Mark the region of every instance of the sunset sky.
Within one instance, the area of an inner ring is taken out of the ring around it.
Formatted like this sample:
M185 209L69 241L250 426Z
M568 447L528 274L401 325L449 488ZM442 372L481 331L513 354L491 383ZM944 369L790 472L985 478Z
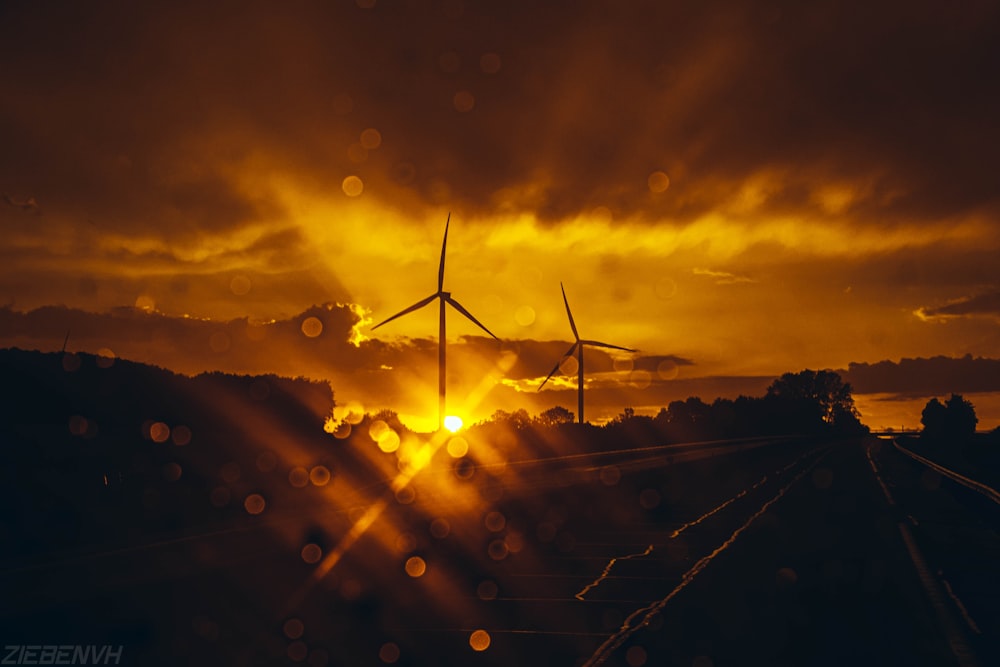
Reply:
M1000 222L1000 39L1000 7L994 2L569 2L333 0L310 2L47 2L4 0L0 13L0 344L58 350L70 330L68 349L115 354L188 372L211 369L330 377L338 401L393 407L412 417L436 412L436 305L371 332L369 326L434 292L444 220L451 214L445 287L504 342L498 344L455 313L449 317L449 404L478 419L498 409L576 406L571 377L539 395L534 389L573 340L558 287L562 280L582 336L641 350L617 361L594 352L587 416L599 421L630 405L648 412L676 398L761 393L771 378L787 371L891 362L853 378L863 418L870 426L916 426L926 397L960 391L976 405L982 429L1000 425ZM318 336L302 323L315 315L324 325Z

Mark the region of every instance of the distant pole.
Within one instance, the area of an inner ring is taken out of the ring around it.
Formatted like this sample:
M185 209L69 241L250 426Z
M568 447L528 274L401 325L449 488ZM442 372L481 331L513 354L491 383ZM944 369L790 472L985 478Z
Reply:
M65 353L68 341L68 339L70 335L70 331L68 330L65 336L64 341L61 352Z
M439 421L438 419L439 430L444 427L444 422L446 406L446 357L445 351L446 321L446 303L445 298L440 298L439 343Z
M581 344L578 349L578 401L579 423L584 424L584 372L583 349L583 345Z

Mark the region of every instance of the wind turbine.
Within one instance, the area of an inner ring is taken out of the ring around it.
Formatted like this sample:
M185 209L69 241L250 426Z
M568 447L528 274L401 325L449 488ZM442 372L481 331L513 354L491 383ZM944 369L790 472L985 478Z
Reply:
M450 212L447 219L439 266L437 291L433 294L375 325L372 330L376 329L393 320L423 307L438 299L440 304L439 331L439 428L443 426L443 421L445 417L446 401L446 304L451 306L495 339L500 340L453 298L450 292L444 291L445 254L450 217Z
M636 352L637 350L592 340L581 339L574 321L565 292L564 285L560 283L564 302L571 328L575 338L575 342L563 356L548 375L538 389L539 392L551 377L557 372L564 361L576 353L578 364L578 405L579 423L584 423L584 374L583 351L584 346L609 348L632 352Z

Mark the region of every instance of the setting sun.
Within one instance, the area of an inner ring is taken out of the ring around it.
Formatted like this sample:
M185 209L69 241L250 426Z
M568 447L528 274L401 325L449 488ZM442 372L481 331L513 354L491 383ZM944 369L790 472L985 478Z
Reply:
M463 421L459 416L450 415L445 417L444 422L444 427L449 431L453 433L457 432L461 429L463 425Z

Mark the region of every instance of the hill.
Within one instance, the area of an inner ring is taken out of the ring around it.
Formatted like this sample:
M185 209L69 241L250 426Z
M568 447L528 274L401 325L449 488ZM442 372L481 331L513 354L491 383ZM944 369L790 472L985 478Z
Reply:
M21 558L42 553L171 532L196 530L242 511L240 493L265 486L261 475L284 465L292 450L325 451L333 438L323 432L323 422L333 409L333 392L326 383L273 376L242 376L213 373L189 377L143 364L85 354L43 353L4 348L0 353L0 381L4 398L0 403L0 501L6 509L0 517L0 559Z

